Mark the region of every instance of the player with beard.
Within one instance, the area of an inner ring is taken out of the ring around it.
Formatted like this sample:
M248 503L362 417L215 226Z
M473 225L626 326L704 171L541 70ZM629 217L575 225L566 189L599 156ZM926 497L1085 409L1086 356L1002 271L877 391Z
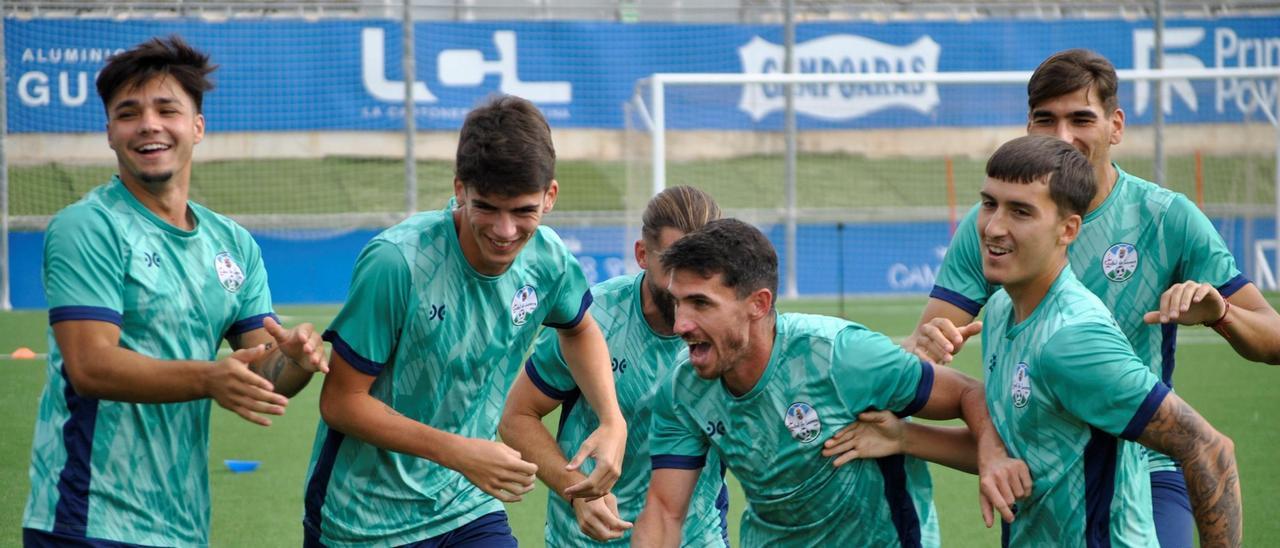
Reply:
M584 438L595 428L596 416L588 403L582 402L556 337L545 332L511 391L500 429L503 439L538 466L538 475L558 496L549 497L545 536L547 546L628 545L631 523L641 511L649 485L649 434L651 409L659 380L673 367L684 344L673 332L674 302L666 286L669 278L658 262L662 252L682 236L719 217L719 209L709 195L690 186L669 187L651 199L643 214L641 238L634 243L635 261L643 271L637 274L617 277L594 286L591 313L603 330L609 349L619 404L628 425L628 441L622 471L611 495L593 500L568 496L564 489L582 480L589 467L575 470L580 454L566 467L566 455L577 454ZM698 480L683 536L685 546L727 546L727 494L718 460L713 456ZM561 407L559 434L554 440L541 419L556 408Z
M995 507L1005 519L1012 519L1010 505L1031 486L1024 463L1009 459L988 417L981 383L949 368L937 368L900 348L885 336L848 321L831 317L776 313L777 256L769 240L755 227L732 218L712 222L679 240L662 255L662 265L671 272L669 288L677 304L673 329L689 347L657 389L650 442L652 473L647 501L632 536L634 546L679 546L692 495L712 455L718 455L740 481L748 502L742 522L743 546L932 546L940 544L927 464L913 457L893 456L877 461L857 461L838 468L820 454L824 440L868 407L936 419L963 418L972 431L980 453L979 467L985 488L981 493L984 513Z

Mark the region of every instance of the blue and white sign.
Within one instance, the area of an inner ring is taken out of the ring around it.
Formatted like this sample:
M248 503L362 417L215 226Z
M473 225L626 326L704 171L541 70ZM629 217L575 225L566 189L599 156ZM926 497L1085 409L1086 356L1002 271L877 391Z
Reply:
M384 130L402 127L405 114L400 24L390 20L162 20L6 19L5 36L10 132L100 132L106 120L92 83L108 56L150 38L177 33L209 54L221 68L214 74L217 88L205 96L210 131ZM568 22L418 23L415 27L416 74L412 94L416 123L423 129L456 129L469 109L487 95L500 92L525 96L541 106L553 127L622 129L625 123L621 105L632 96L637 80L659 72L767 73L782 72L782 28L775 25L699 25ZM797 25L797 68L802 73L905 73L1030 70L1052 52L1074 47L1094 48L1121 68L1150 68L1154 58L1154 34L1150 21L1104 20L1037 21L997 19L974 22L812 23ZM799 85L796 98L802 128L829 128L1019 125L1024 111L983 107L1024 104L1025 92L1020 86L848 85ZM1169 20L1166 31L1166 64L1172 68L1280 66L1280 17ZM703 87L669 95L668 128L781 128L781 89L776 86ZM1212 122L1261 115L1263 104L1276 105L1276 82L1228 80L1170 82L1164 109L1179 121ZM1131 123L1149 123L1154 110L1152 85L1139 83L1120 90Z

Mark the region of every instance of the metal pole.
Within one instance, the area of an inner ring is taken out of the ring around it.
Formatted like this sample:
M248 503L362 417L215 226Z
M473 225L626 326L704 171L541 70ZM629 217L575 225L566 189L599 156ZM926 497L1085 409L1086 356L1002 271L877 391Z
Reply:
M402 51L405 95L404 102L405 162L404 166L405 188L405 205L406 217L417 212L417 184L415 147L416 119L413 87L415 80L414 34L412 17L411 0L404 0L402 30L403 40Z
M12 309L10 297L9 238L9 186L7 156L5 146L7 138L7 86L0 85L0 310L8 311ZM0 75L7 75L7 69L4 42L4 25L3 12L4 2L0 0Z
M845 225L843 222L837 222L836 226L837 244L837 270L838 296L838 304L839 316L844 319L848 319L845 308L845 288L844 245L844 240L843 236Z
M1272 240L1276 243L1272 271L1277 278L1277 286L1273 289L1280 290L1280 97L1277 97L1276 102L1272 107L1273 115L1272 119L1276 132L1275 169L1274 177L1275 209L1275 229ZM1275 80L1275 90L1280 90L1280 75Z
M1166 164L1164 145L1164 103L1166 80L1155 81L1155 105L1153 125L1154 137L1154 182L1159 185L1166 186L1165 172ZM1155 50L1154 69L1159 70L1164 69L1164 43L1163 39L1164 27L1164 0L1155 0Z
M797 282L797 191L796 171L797 151L796 136L797 130L795 104L795 83L788 83L785 87L785 138L786 142L785 165L786 219L785 244L785 277L786 281L784 295L789 298L794 298L798 295ZM794 50L795 46L794 0L786 0L784 32L785 46L784 73L795 74Z
M664 85L662 79L659 75L654 75L650 83L653 104L652 109L652 146L653 180L652 189L655 196L665 189L665 108Z

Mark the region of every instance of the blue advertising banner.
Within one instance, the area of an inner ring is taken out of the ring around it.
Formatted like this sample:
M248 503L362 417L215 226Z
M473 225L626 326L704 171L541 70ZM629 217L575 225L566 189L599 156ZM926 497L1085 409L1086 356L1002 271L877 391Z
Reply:
M798 292L803 296L831 296L843 291L849 294L925 294L931 289L950 238L948 222L888 223L801 224L798 228ZM363 230L329 238L308 240L308 245L298 245L297 238L284 238L268 233L254 235L261 247L274 302L281 304L338 303L345 299L355 261L362 247L380 231ZM577 257L590 283L596 283L621 274L635 267L633 257L619 253L617 242L624 241L623 226L567 227L555 229ZM40 275L44 232L16 232L10 234L10 255L16 258L11 267L11 300L15 308L42 308L46 306ZM1252 240L1245 240L1244 220L1213 219L1242 270L1251 275ZM785 254L784 226L768 225L760 227L775 245L780 256ZM1271 223L1254 225L1255 239L1274 238L1275 230Z
M92 82L108 56L151 37L178 33L209 54L221 68L214 74L218 88L205 97L210 131L384 130L401 128L405 116L400 24L391 20L110 20L10 18L5 21L9 132L96 132L104 127L103 109ZM780 73L783 29L775 25L699 25L554 22L417 23L415 27L416 81L412 95L419 129L455 129L475 102L494 92L522 95L541 106L554 128L624 128L622 104L632 96L637 80L657 72ZM805 73L877 73L1030 70L1053 51L1088 46L1111 59L1118 68L1150 68L1155 36L1150 21L996 19L970 22L852 22L799 24L797 28L797 65ZM801 86L796 102L802 128L838 128L1021 125L1023 110L982 108L993 103L1020 105L1026 100L1022 88L910 85ZM1280 66L1280 17L1169 20L1165 36L1167 67L1207 67ZM671 128L735 129L781 127L781 90L775 86L734 86L673 95L670 111L690 114L667 118ZM1261 112L1260 104L1276 104L1276 82L1223 80L1210 82L1171 82L1168 112L1180 122L1232 121ZM1138 83L1121 91L1130 124L1150 121L1153 110L1151 85Z

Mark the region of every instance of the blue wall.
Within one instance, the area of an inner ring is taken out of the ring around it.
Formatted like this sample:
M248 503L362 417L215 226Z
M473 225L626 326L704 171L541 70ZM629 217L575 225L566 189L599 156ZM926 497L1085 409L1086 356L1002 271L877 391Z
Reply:
M849 223L840 228L835 224L803 224L798 227L798 289L802 295L830 295L837 294L843 265L843 288L850 294L926 293L930 289L949 240L949 225L945 222L922 222L914 223ZM360 231L326 239L288 239L265 235L255 235L263 251L274 301L283 304L340 302L345 299L353 264L361 248L377 232ZM633 262L633 258L621 255L623 226L560 229L559 233L571 247L579 249L578 256L592 284L623 273ZM43 233L22 232L11 234L12 304L18 308L43 308L45 304L40 278ZM1227 243L1239 262L1244 258L1244 221L1213 220L1221 232L1232 236ZM762 227L784 256L782 225ZM1256 238L1274 238L1275 224L1259 221L1253 225Z

